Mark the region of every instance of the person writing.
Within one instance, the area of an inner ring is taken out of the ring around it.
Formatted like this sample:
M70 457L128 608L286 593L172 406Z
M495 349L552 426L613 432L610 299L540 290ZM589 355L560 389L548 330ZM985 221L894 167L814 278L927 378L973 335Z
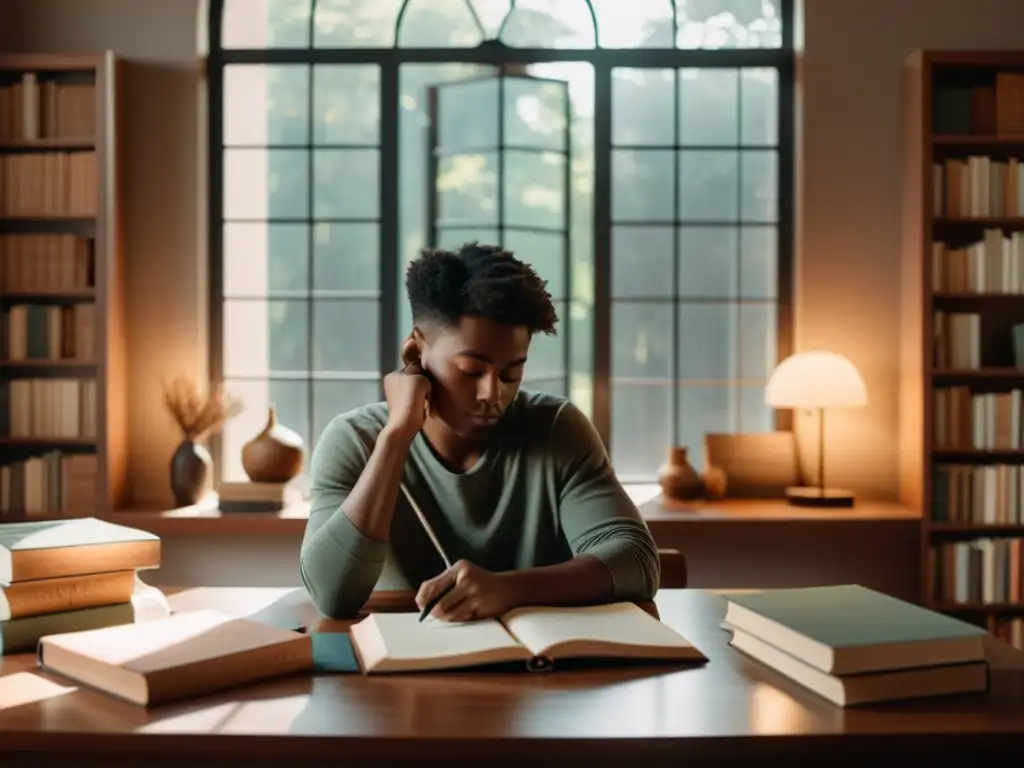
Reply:
M588 418L566 398L519 388L533 336L554 333L558 319L545 283L531 267L499 247L471 243L456 251L426 250L409 266L405 280L415 326L401 349L406 366L384 377L386 402L369 404L335 417L324 430L311 457L311 508L301 548L300 567L303 583L319 612L334 619L357 614L374 589L417 589L416 601L421 610L436 596L448 590L431 611L433 617L457 622L498 616L521 604L565 605L652 599L659 586L660 568L657 549L645 522L617 479L601 441ZM399 486L405 485L453 565L447 567Z

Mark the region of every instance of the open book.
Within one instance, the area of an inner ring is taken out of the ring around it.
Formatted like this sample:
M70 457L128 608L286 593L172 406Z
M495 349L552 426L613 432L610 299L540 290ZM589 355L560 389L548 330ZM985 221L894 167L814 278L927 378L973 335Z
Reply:
M707 658L686 639L633 603L622 602L587 607L520 607L499 618L462 623L449 623L430 618L421 623L417 613L374 613L351 628L350 637L364 673L372 673L438 670L522 661L528 669L536 671L550 669L559 660L591 658L700 662Z

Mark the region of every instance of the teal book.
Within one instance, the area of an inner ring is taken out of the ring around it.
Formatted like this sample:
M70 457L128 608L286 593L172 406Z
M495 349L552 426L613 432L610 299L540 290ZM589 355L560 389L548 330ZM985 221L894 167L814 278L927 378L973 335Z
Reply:
M729 595L724 623L727 627L752 635L817 669L836 676L984 661L986 632L983 628L858 585L835 585L818 587L764 590L760 592Z

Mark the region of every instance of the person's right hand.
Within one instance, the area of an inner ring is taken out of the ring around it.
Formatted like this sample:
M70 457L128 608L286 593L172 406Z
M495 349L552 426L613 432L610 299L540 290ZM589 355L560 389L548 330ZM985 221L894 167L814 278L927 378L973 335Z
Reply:
M404 367L388 374L383 381L389 414L388 425L412 435L416 434L422 427L429 410L431 386L430 380L425 374L415 355L409 353L403 348L403 360L407 363Z

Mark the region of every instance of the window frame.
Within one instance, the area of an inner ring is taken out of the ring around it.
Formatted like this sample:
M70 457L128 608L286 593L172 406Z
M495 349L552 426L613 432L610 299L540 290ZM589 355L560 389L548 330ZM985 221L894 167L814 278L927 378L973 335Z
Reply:
M594 67L593 315L591 419L607 450L611 449L612 350L611 346L612 274L611 240L612 128L611 121L612 73L615 68L771 68L778 72L778 184L776 334L777 361L792 353L795 243L795 174L796 170L794 0L778 0L783 35L780 48L722 49L644 48L623 49L602 47L557 49L511 47L491 44L462 48L399 47L397 41L389 48L306 48L224 49L221 44L224 0L208 1L206 77L207 85L207 143L208 359L210 382L224 381L224 257L223 192L225 148L223 142L225 68L241 64L374 64L380 68L380 201L379 324L378 355L382 379L399 356L400 262L398 200L400 177L398 153L383 150L399 146L400 67L406 64L463 63L488 65L587 62ZM775 429L792 430L791 412L774 411ZM222 440L216 435L211 445L215 457L220 458ZM214 482L219 484L222 461L214 460ZM675 1L669 0L673 11L673 36L675 40ZM678 377L670 385L678 387Z

